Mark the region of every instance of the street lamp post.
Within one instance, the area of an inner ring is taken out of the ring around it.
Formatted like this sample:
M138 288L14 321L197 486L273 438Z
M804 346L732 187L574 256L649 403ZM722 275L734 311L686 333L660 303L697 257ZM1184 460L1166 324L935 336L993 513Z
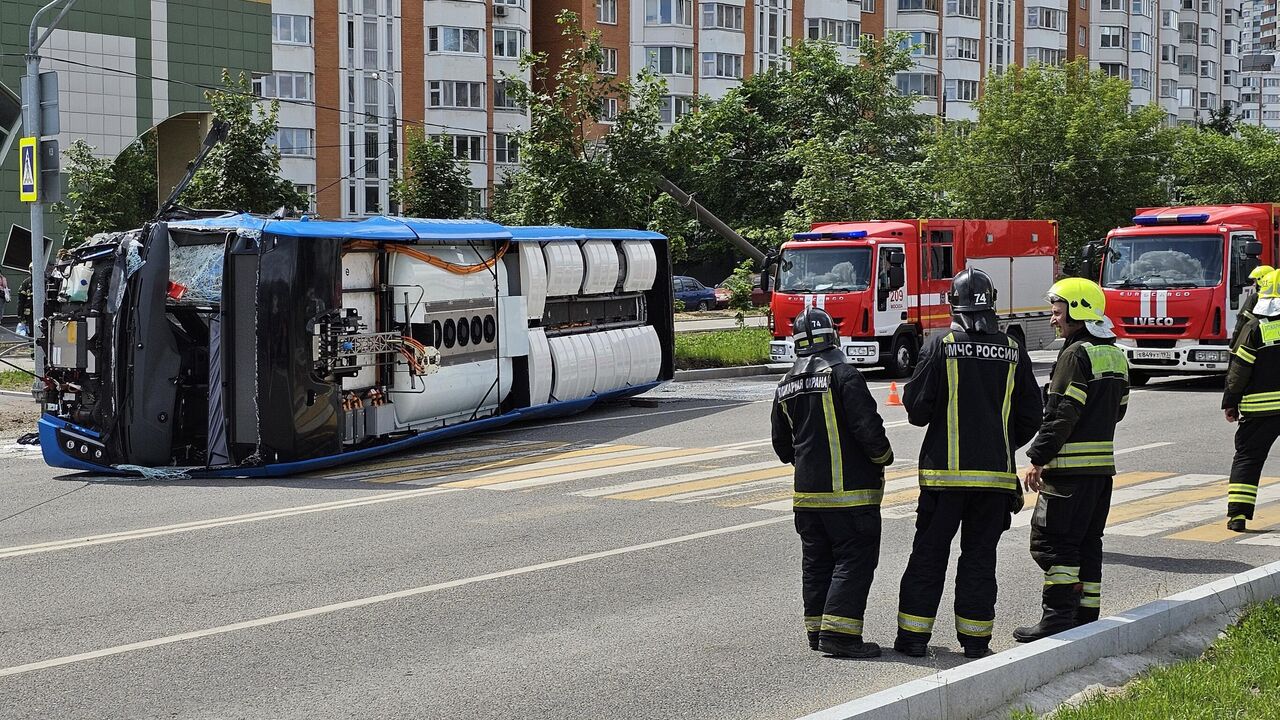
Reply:
M33 324L29 331L34 341L33 346L34 373L38 378L44 376L45 353L40 344L46 297L46 290L44 277L47 260L44 246L44 210L43 193L39 177L34 177L37 190L36 201L30 204L32 311ZM37 52L77 0L66 0L59 14L41 35L37 35L41 17L65 0L52 0L35 13L30 24L28 52L25 57L27 71L22 88L25 114L23 121L25 135L36 139L38 153L41 137L40 56Z
M391 164L389 182L393 182L399 179L400 168L399 137L396 106L397 106L394 84L383 73L375 72L371 76L387 85L390 95L390 104L391 134L389 142L389 160Z

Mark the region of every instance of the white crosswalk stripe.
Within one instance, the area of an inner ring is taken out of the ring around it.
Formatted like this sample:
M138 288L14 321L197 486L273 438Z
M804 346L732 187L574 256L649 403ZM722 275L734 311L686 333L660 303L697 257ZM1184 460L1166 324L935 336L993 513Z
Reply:
M1168 491L1200 486L1221 479L1222 475L1194 474L1184 474L1113 490L1111 507L1159 495ZM1030 524L1033 513L1028 508L1012 517L1011 527L1025 527ZM1107 532L1113 532L1112 528L1108 528Z

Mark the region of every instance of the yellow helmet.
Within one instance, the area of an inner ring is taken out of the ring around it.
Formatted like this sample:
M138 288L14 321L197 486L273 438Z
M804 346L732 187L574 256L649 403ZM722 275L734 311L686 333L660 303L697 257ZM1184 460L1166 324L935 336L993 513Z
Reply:
M1259 265L1253 269L1249 275L1249 280L1259 280L1275 270L1272 266L1266 265Z
M1058 281L1049 290L1045 298L1050 302L1065 302L1068 306L1068 315L1071 319L1082 322L1103 322L1105 306L1105 296L1101 288L1094 282L1084 278L1070 277Z
M1280 298L1280 270L1273 270L1258 280L1258 295L1259 299L1267 299Z

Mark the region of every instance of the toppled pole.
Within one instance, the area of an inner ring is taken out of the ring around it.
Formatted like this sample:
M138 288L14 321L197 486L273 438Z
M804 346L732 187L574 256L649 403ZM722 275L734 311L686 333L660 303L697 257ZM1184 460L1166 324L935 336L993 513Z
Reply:
M762 267L765 263L766 256L762 251L748 242L712 213L696 201L688 194L664 177L659 175L655 183L658 188L670 196L686 209L691 210L700 222L706 225L732 244Z

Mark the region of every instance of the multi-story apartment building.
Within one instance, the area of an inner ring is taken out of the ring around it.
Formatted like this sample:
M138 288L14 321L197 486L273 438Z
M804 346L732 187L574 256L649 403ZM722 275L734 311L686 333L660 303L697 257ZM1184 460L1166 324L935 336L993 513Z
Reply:
M493 186L520 158L512 133L528 127L527 114L508 99L503 79L512 76L528 80L528 73L520 71L519 58L530 42L530 0L272 0L274 73L257 81L261 96L281 99L279 144L284 176L314 193L316 210L324 216L347 217L399 212L390 189L401 172L406 131L416 129L441 139L468 167L476 206L486 205Z
M1241 0L1241 83L1239 111L1241 122L1280 131L1280 67L1277 63L1276 39L1277 34L1276 17L1277 0Z

